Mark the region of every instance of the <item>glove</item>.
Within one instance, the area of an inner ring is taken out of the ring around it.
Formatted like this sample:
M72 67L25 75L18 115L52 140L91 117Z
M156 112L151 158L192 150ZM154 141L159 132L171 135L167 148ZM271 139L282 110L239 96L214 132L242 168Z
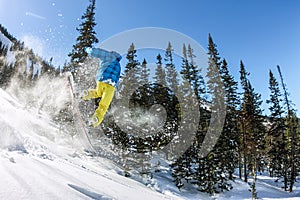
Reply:
M92 52L92 48L90 47L85 47L84 50L86 53L90 55Z

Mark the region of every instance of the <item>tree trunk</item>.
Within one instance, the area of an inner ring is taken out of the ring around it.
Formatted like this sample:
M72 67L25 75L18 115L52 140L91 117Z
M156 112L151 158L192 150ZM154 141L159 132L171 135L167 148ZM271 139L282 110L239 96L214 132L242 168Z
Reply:
M247 147L246 142L246 134L244 119L242 123L243 133L243 154L244 160L243 158L244 170L244 182L248 182L247 167L247 160L246 145Z
M242 161L241 150L239 150L239 154L238 152L239 156L238 160L239 164L239 178L242 179Z

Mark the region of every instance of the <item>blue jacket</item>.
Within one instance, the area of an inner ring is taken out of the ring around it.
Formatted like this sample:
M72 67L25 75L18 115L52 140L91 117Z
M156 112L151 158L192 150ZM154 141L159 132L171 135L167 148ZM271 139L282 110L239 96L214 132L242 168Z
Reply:
M103 49L97 48L92 48L90 55L94 57L99 58L101 61L100 67L99 67L96 75L96 79L101 82L105 82L115 87L117 86L120 76L121 69L120 65L121 55L113 51L110 52Z

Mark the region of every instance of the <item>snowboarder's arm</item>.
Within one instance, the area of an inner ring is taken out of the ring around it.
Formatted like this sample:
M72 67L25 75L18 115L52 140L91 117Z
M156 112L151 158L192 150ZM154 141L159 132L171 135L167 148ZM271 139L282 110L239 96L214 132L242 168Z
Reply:
M117 59L118 57L120 61L121 56L117 52L104 50L105 49L96 48L92 48L90 52L90 55L94 57L96 57L103 61L108 60L112 60L110 61Z
M96 57L100 59L100 60L104 60L106 56L107 57L109 54L109 52L103 49L97 48L92 48L92 50L90 54L92 57Z

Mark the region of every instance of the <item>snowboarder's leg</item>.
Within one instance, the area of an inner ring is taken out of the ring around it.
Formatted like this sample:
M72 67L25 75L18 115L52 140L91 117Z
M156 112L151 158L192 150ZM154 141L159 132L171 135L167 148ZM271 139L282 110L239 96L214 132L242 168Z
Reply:
M93 116L97 117L97 122L92 125L95 127L101 124L112 100L114 95L114 91L115 89L113 86L106 83L102 83L103 85L103 92L102 97L99 103L99 105L95 112Z
M103 90L104 90L103 85L101 82L97 81L97 87L95 89L91 89L86 92L86 93L82 98L82 100L88 100L98 98L102 96Z

